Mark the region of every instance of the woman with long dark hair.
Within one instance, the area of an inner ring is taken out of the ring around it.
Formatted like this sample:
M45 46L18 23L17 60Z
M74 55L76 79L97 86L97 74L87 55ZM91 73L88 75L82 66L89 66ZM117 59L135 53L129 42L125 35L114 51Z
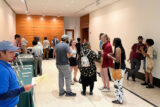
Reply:
M121 40L120 38L114 38L113 43L114 48L115 46L114 52L113 54L109 54L107 55L113 59L115 63L115 67L113 68L117 69L121 69L122 77L120 80L114 80L114 84L115 92L114 91L116 99L117 100L112 101L112 103L118 104L122 104L124 99L123 98L123 88L122 86L125 72L126 68L125 62L126 58L125 51L122 45Z

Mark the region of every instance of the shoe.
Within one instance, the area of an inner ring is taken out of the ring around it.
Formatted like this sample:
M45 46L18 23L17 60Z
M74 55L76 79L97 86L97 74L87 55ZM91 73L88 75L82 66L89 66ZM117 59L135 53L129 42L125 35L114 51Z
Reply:
M64 93L59 93L59 96L64 96L62 95L66 94L66 91L62 92Z
M93 92L88 93L91 95L93 95Z
M135 83L135 80L136 82L135 77L132 76L132 81L134 81Z
M71 92L67 92L66 95L66 96L70 97L68 96L74 96L72 97L76 96L76 93Z
M148 88L154 88L154 86L149 84L145 87Z
M77 79L72 79L75 81L73 82L78 82Z
M124 104L118 101L119 100L115 100L113 101L112 102L112 103L117 104Z
M99 88L99 90L102 90L106 88L107 87L103 87Z
M84 96L86 96L86 92L81 91L83 92L80 93Z
M71 85L74 85L74 82L71 81Z
M144 82L145 83L141 83L141 85L148 85L148 83Z
M105 92L109 92L111 90L107 88L104 88L104 89L100 91Z

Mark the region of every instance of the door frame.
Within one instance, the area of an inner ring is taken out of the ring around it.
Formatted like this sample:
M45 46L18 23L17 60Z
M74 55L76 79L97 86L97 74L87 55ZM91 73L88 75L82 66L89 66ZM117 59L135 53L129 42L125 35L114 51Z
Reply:
M72 37L74 40L74 29L65 29L65 34L67 34L67 31L72 31Z

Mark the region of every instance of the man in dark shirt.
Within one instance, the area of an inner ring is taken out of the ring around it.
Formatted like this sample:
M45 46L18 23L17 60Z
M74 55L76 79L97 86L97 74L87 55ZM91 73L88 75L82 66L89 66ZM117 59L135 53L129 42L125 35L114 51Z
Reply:
M77 38L76 48L77 50L77 54L80 55L81 47L82 47L81 44L81 39L79 38Z
M0 44L0 69L1 67L0 72L0 107L14 107L18 104L19 98L18 96L22 93L26 91L26 92L30 91L33 87L32 85L26 85L23 87L19 87L17 78L15 72L11 66L8 62L12 60L15 55L15 53L19 48L13 45L11 42L7 41L1 41Z
M72 55L70 51L70 47L69 46L66 42L68 40L68 36L67 35L63 35L61 39L63 40L58 44L57 43L55 51L56 55L56 62L57 68L59 72L59 96L64 96L62 95L66 94L66 96L76 96L76 93L72 93L71 88L71 72L69 64L69 58L73 56ZM64 80L65 78L66 88L66 92L64 89Z
M133 45L131 49L132 49L130 53L130 58L127 60L130 61L131 65L131 72L129 72L127 76L127 80L129 80L129 77L132 76L132 80L135 81L136 74L140 68L141 64L141 60L144 60L143 56L140 50L140 48L143 48L145 51L146 47L144 43L143 45L143 38L144 37L140 36L138 38L138 43L136 43Z

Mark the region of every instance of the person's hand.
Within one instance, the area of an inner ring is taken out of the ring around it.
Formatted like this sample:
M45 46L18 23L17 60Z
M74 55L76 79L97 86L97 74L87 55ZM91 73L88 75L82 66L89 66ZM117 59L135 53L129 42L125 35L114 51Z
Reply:
M111 58L111 55L109 54L106 55Z
M29 92L33 87L33 85L26 85L24 86L25 92Z
M130 59L129 59L126 61L130 63Z

